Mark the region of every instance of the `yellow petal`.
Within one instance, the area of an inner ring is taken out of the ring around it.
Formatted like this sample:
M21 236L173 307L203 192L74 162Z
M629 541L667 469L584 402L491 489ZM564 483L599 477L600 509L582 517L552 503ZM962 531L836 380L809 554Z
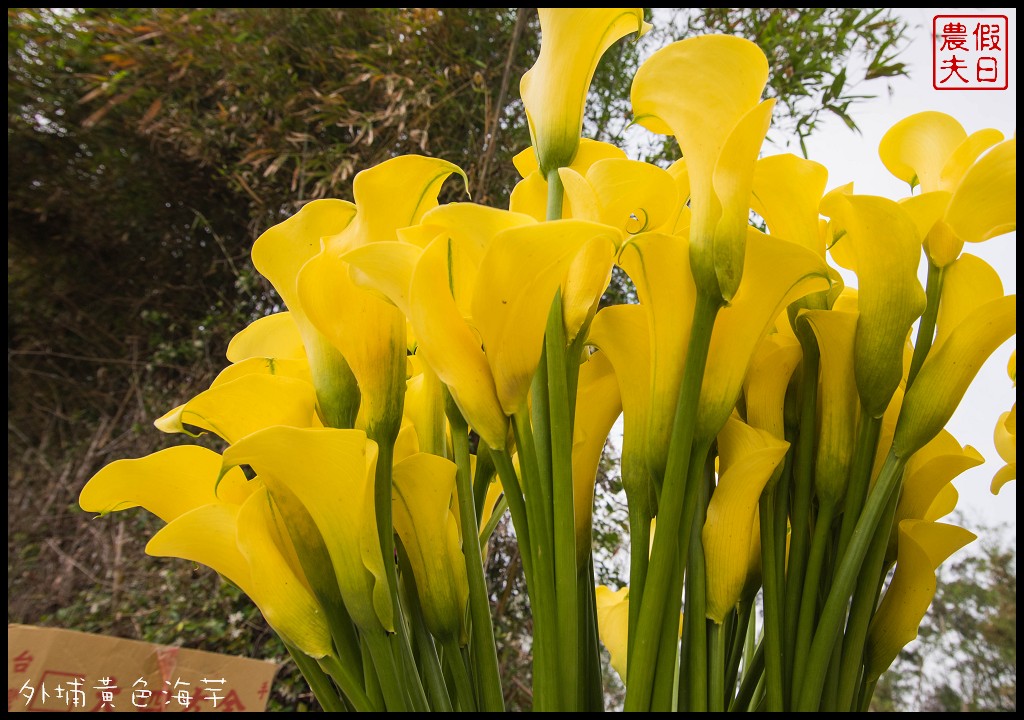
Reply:
M615 145L587 138L582 138L576 155L572 162L567 166L579 173L584 175L594 163L600 160L612 158L625 159L627 156L625 151ZM546 199L546 178L540 174L535 148L532 146L525 149L513 157L512 161L517 170L524 179L536 172L544 185L544 194ZM545 220L543 212L539 220Z
M647 318L649 348L645 356L639 355L640 347L626 348L624 353L636 353L635 358L650 358L650 368L646 371L650 379L649 398L645 403L649 413L649 430L643 431L650 444L646 452L655 472L662 473L667 459L669 442L686 355L697 292L690 273L688 242L683 238L655 233L643 233L624 244L619 257L619 263L635 284L641 307ZM623 398L628 420L630 403L623 388ZM610 354L613 363L621 379L620 361ZM613 351L604 344L597 344L602 350Z
M406 372L405 359L407 353L405 317L397 307L367 291L356 287L349 276L347 263L326 250L307 261L300 272L298 284L301 301L312 324L344 357L357 381L361 399L360 415L375 438L378 430L393 438L401 419Z
M904 646L916 638L919 625L932 601L936 588L935 571L946 558L976 538L974 534L960 527L924 521L905 520L899 524L898 557L895 574L870 625L866 653L866 677L870 680L876 679L890 666Z
M678 191L675 179L666 171L652 164L625 159L607 159L596 162L587 170L586 179L597 195L601 211L600 221L620 229L625 237L661 227L669 221L679 204Z
M962 446L944 429L909 460L904 476L904 485L896 513L896 523L908 519L926 519L929 511L942 489L963 472L984 462L984 458L971 446Z
M479 338L467 324L452 296L448 278L452 244L447 238L441 237L429 245L415 268L410 289L412 315L410 319L420 343L417 353L449 388L456 403L467 420L490 447L503 449L506 441L508 422L499 402L494 382Z
M843 268L856 272L856 253L853 245L848 238L848 231L844 223L846 212L846 200L853 192L853 183L849 183L830 190L822 199L820 206L820 212L830 218L827 222L825 232L826 248L835 263Z
M365 631L376 631L381 627L393 632L392 607L377 533L374 506L374 474L377 458L377 445L360 430L308 429L273 427L248 436L228 449L224 455L225 467L250 464L275 498L278 486L283 486L300 500L318 528L328 550L346 607L354 622Z
M815 489L823 504L836 508L844 497L855 445L856 427L860 412L854 366L854 346L859 314L836 311L810 310L801 313L800 319L808 324L815 334L820 355L819 408L819 424L815 468Z
M770 123L775 100L767 100L757 106L741 118L725 143L715 166L713 180L714 190L721 205L721 215L714 230L713 257L714 272L717 277L717 287L726 301L731 300L741 282L745 253L746 231L749 221L750 198L756 160ZM704 257L700 247L691 247L691 257ZM691 242L699 242L705 235L699 231L691 236ZM698 275L702 270L699 263L694 259L694 272L700 286Z
M941 430L952 415L977 372L991 354L1004 342L1016 332L1016 296L1010 295L991 301L972 311L952 331L939 349L930 353L914 383L906 395L894 438L894 445L900 457L907 457L921 447Z
M842 221L848 232L847 240L856 254L859 317L855 349L855 366L858 391L865 411L876 417L881 416L903 376L903 356L906 339L912 324L924 311L926 298L917 276L921 252L921 242L911 217L896 203L883 197L846 196Z
M237 516L237 548L249 564L252 581L250 596L260 609L269 624L289 643L314 658L322 658L332 652L332 640L324 612L317 602L300 570L286 560L286 553L295 554L290 539L273 510L270 497L265 489L254 493L241 507Z
M880 142L879 153L883 163L893 175L914 187L920 185L923 192L945 189L941 182L942 171L947 160L961 143L967 139L967 134L959 122L950 116L940 112L928 111L912 115L898 122L887 131Z
M570 167L558 169L559 176L562 182L564 194L562 215L562 219L571 218L596 222L602 222L602 209L600 200L595 190L585 177ZM544 207L544 215L541 219L546 219L546 197ZM547 186L545 182L545 194Z
M967 172L954 193L945 219L959 236L969 242L979 242L1016 229L1016 138L998 145L980 159Z
M396 240L398 229L417 224L425 213L438 206L437 197L444 182L453 174L458 174L468 183L465 173L457 166L445 160L417 155L405 155L393 158L357 174L353 182L353 194L357 211L351 223L342 230L325 241L327 249L333 254L340 255L347 251L369 243Z
M444 388L438 376L427 363L418 362L419 372L408 379L404 412L414 430L413 434L417 440L417 447L427 452L442 456L447 455L447 425L445 417L444 396Z
M298 359L268 357L251 357L230 365L220 372L211 384L211 388L231 382L247 375L268 375L286 377L304 381L311 384L311 377L308 364L304 356Z
M958 258L963 248L963 242L943 218L947 209L952 195L945 191L934 191L902 199L899 204L908 212L918 231L918 235L923 239L924 247L932 264L938 267L944 267Z
M643 9L639 8L539 8L542 40L540 53L534 66L523 75L520 89L541 171L545 176L554 169L569 165L575 157L580 140L585 102L597 64L607 49L619 39L632 32L643 34L650 26L643 21Z
M707 516L702 533L707 576L707 617L720 624L740 599L749 571L749 557L759 498L775 469L785 456L789 443L754 428L733 417L728 420L719 435L719 448L722 470L707 509Z
M409 558L427 626L431 633L442 641L458 638L469 595L465 561L459 542L457 524L449 507L455 487L456 465L449 460L425 453L418 453L395 465L393 477L393 515L394 525Z
M705 438L713 437L727 420L739 397L753 353L783 309L795 300L811 293L827 290L829 286L827 269L822 258L814 252L794 243L764 235L749 227L743 280L731 304L720 311L716 320L709 348L707 367L702 385L697 430Z
M598 628L601 641L609 651L612 667L618 674L622 682L626 683L627 671L629 588L624 587L617 591L613 591L605 585L595 587Z
M357 248L345 254L343 259L348 265L351 279L358 287L374 291L391 302L407 317L411 314L409 303L409 291L413 270L422 253L422 248L407 242L375 242Z
M235 335L229 343L226 354L229 361L235 363L253 357L287 359L305 360L306 356L299 329L290 313L285 311L260 318Z
M753 427L764 430L779 439L784 439L784 410L785 396L792 374L802 357L800 345L794 336L775 333L766 337L757 347L751 360L749 371L744 381L744 390L747 422Z
M580 369L573 433L572 457L577 559L578 567L582 568L590 554L591 542L591 530L595 483L600 462L610 430L622 411L622 406L617 379L611 362L604 353L596 352L590 356Z
M546 180L542 176L538 170L528 175L514 186L509 199L509 210L516 213L525 214L540 222L545 221L547 214L547 201L548 189Z
M1004 139L1004 134L994 128L987 128L971 134L950 154L943 167L940 179L940 188L951 192L956 189L969 169L984 152Z
M220 455L206 448L195 446L176 446L136 459L119 460L106 466L90 479L81 492L79 503L83 510L102 514L141 506L165 522L169 522L189 511L202 506L222 501L238 504L248 495L246 480L241 470L236 469L227 474L218 486L217 481L222 461Z
M994 443L997 451L1006 465L999 470L994 477L991 486L991 492L996 495L1006 483L1016 478L1016 404L1014 404L1010 411L1000 415L994 433ZM1011 362L1015 364L1015 352Z
M1002 281L997 271L981 258L968 254L963 254L957 260L946 267L936 326L936 334L930 352L934 352L946 342L952 332L976 309L1003 296L1003 288Z
M658 398L652 394L650 336L646 310L638 305L614 305L602 309L596 315L587 340L607 357L614 369L623 408L624 428L621 463L623 484L630 503L644 503L652 518L656 507L654 483L652 477L649 462L652 426L650 422L652 401Z
M562 312L567 344L573 342L582 329L588 326L597 310L600 301L608 287L611 276L614 254L614 247L609 247L605 238L595 238L583 246L573 259L566 274L562 289Z
M212 387L154 422L156 427L165 432L184 432L194 435L191 428L213 432L230 444L258 430L275 425L287 425L295 427L312 427L315 423L315 394L312 386L303 380L277 375L247 374L229 382Z
M614 253L617 234L612 227L575 220L562 220L506 230L498 234L488 247L482 261L472 303L473 320L481 336L502 407L508 416L521 410L525 403L530 384L540 358L548 313L557 290L561 287L571 264L578 252L590 241L604 241L609 264Z
M952 513L956 508L959 498L959 494L954 485L947 483L939 491L924 515L923 519L931 522L935 522L944 517Z
M825 253L819 229L819 207L828 179L828 169L818 163L789 153L762 158L758 161L754 170L751 206L765 220L770 234L799 244L820 254Z

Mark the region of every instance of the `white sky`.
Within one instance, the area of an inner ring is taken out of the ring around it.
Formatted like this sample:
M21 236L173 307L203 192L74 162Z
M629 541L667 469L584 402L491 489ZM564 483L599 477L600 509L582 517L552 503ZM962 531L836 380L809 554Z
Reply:
M898 198L907 195L907 185L887 173L876 152L881 138L893 123L911 114L925 110L942 111L958 119L968 133L992 126L1011 138L1016 132L1016 45L1017 39L1016 10L1011 8L979 9L898 9L911 25L908 35L913 41L900 59L908 64L910 76L891 81L892 94L886 98L880 80L865 84L863 90L884 96L854 106L852 114L863 135L852 134L839 119L808 139L808 156L829 168L829 189L853 180L856 192ZM947 428L961 444L973 445L986 459L986 463L960 476L954 483L962 496L958 507L964 510L968 519L987 524L1008 523L1015 542L1016 536L1016 480L1005 486L998 497L989 493L990 480L1002 464L991 439L998 415L1010 409L1015 401L1015 391L1005 371L1011 351L1016 347L1016 336L997 351L981 371ZM1009 88L1003 91L934 90L932 86L931 21L936 14L995 14L1008 16ZM1006 294L1016 293L1016 232L978 244L968 244L964 251L982 257L1000 272Z

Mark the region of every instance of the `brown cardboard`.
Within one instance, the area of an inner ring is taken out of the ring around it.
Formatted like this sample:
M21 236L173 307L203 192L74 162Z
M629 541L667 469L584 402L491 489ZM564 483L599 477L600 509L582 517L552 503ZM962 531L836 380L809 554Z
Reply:
M8 711L76 712L101 711L126 712L196 712L264 711L272 682L281 665L272 662L67 630L11 624L8 629Z

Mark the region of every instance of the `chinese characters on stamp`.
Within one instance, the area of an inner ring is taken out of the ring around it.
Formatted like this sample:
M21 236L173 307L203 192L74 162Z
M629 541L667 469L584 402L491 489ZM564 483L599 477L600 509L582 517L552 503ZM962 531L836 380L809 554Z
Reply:
M933 87L938 90L1004 90L1008 88L1009 57L1009 25L1007 15L936 15L933 19Z

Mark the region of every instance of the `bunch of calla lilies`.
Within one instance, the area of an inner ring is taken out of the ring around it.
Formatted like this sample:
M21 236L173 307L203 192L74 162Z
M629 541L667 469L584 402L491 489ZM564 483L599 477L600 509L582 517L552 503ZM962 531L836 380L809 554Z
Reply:
M537 710L586 711L603 709L602 643L626 688L626 710L864 710L880 676L913 637L934 595L936 568L975 535L941 520L958 502L951 480L984 459L943 429L983 362L1016 332L1015 296L1004 296L997 271L962 248L1016 229L1016 142L991 129L969 134L949 115L925 111L895 124L879 147L884 166L908 183L909 197L896 201L840 186L826 194L826 168L790 154L760 157L774 102L761 99L769 73L764 52L744 38L711 35L681 40L654 53L636 72L631 95L636 124L677 139L683 157L668 168L628 159L623 149L581 138L584 105L597 63L611 44L649 28L637 9L540 9L542 50L520 85L533 144L514 159L521 176L507 209L436 200L445 181L465 174L449 161L420 156L398 156L355 176L351 201L316 199L257 239L253 264L273 285L288 310L258 320L237 334L226 351L229 364L205 391L155 421L164 432L219 436L223 452L185 444L104 467L81 491L82 508L100 513L142 506L166 522L146 551L208 565L247 593L282 639L326 710L503 710L503 692L484 570L489 536L507 510L522 559L532 616L533 702ZM590 528L596 473L611 427L622 415L621 480L628 498L630 549L629 587L596 587ZM1015 404L995 428L1002 467L992 490L1015 478ZM639 303L598 308L616 264L635 285Z

